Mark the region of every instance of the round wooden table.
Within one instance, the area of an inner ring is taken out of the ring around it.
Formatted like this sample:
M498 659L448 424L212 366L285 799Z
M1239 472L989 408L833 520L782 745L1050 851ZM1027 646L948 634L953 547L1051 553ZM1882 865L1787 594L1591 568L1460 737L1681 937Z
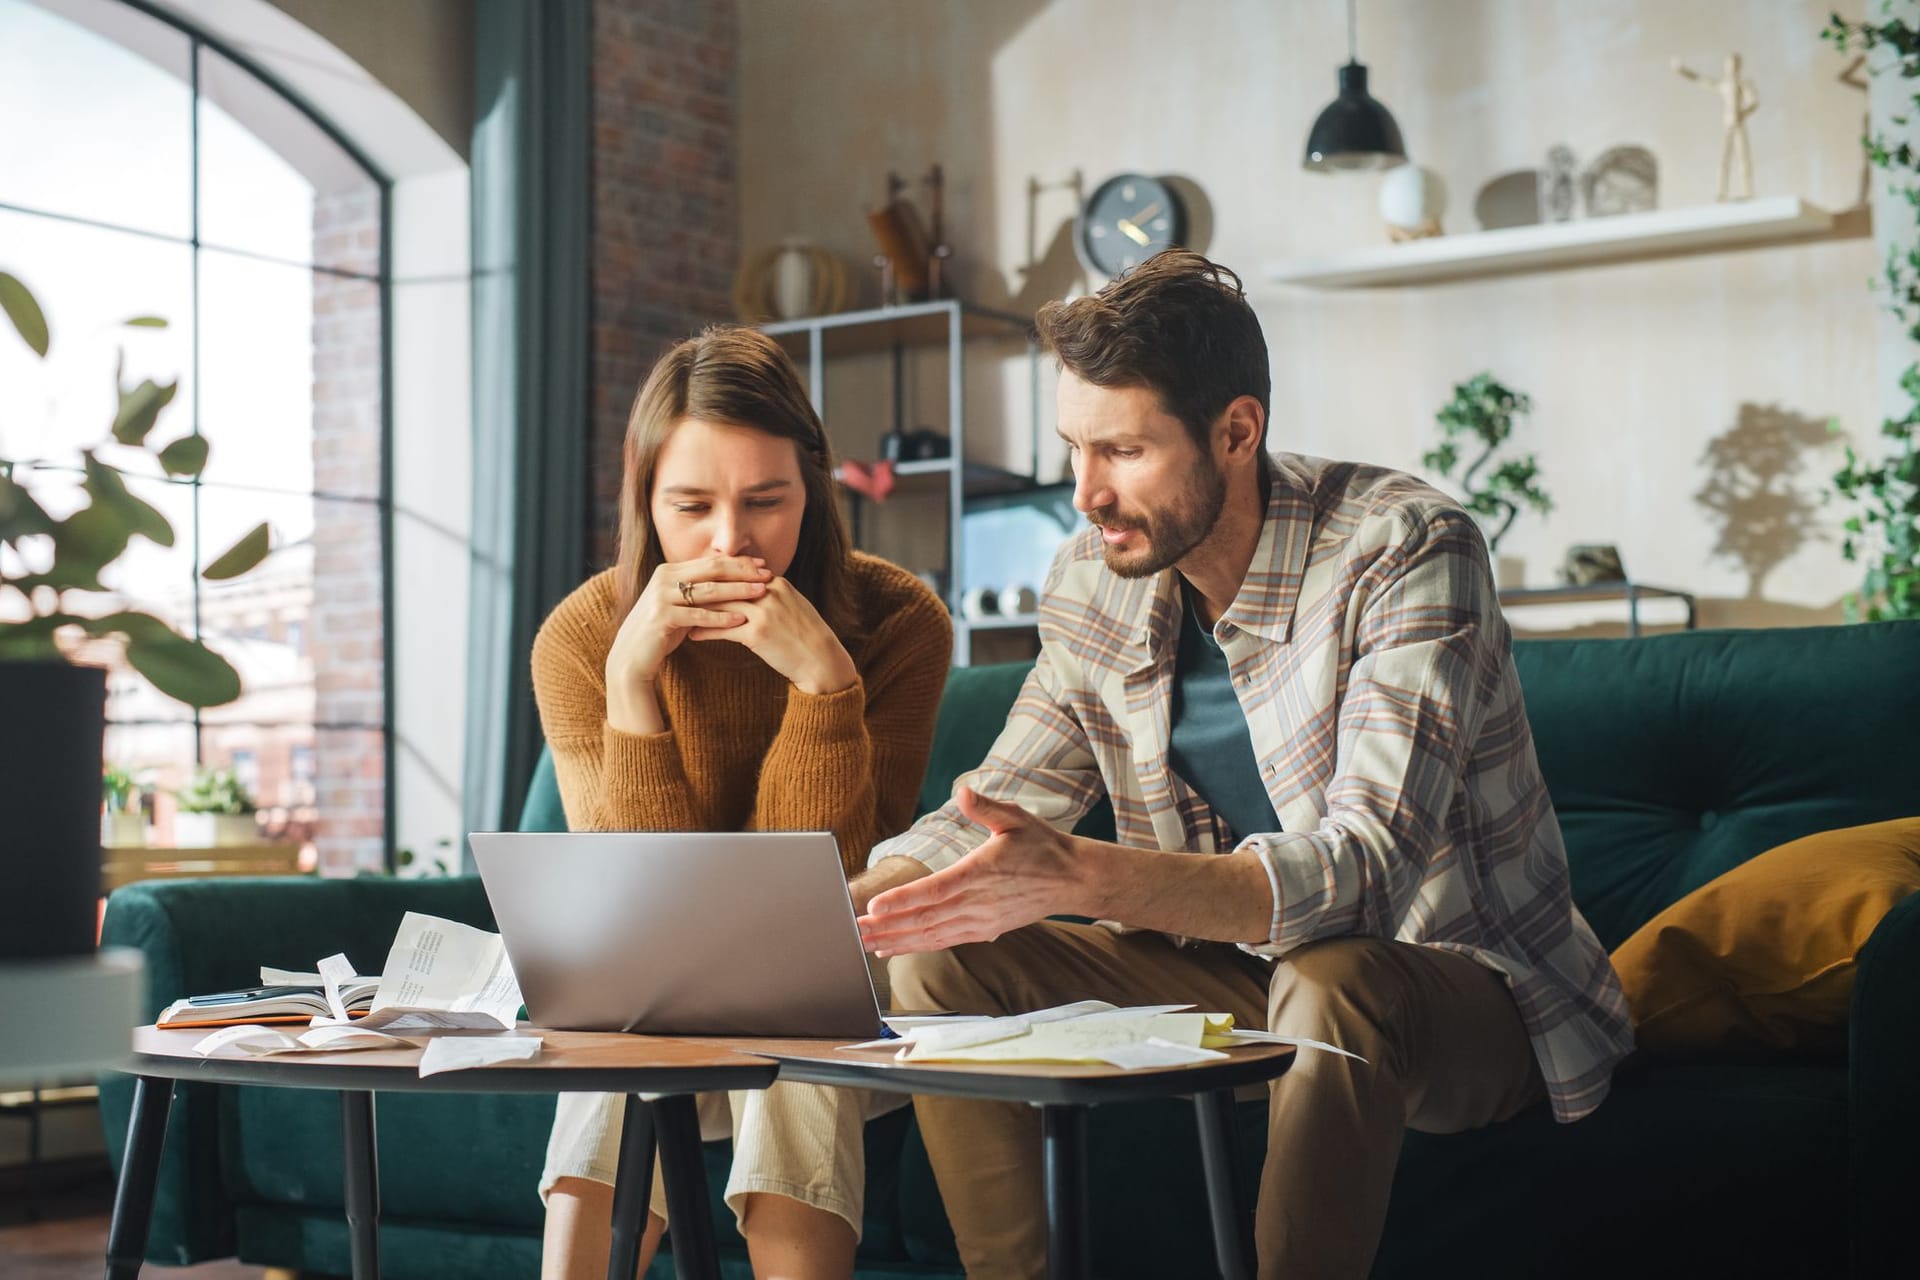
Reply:
M718 1262L707 1205L694 1093L767 1087L775 1080L779 1065L768 1057L709 1042L615 1033L520 1030L543 1038L542 1050L534 1059L419 1077L419 1048L251 1057L197 1055L192 1047L209 1033L204 1029L161 1030L150 1026L135 1029L129 1072L136 1077L133 1105L108 1240L108 1280L136 1277L143 1261L174 1081L334 1090L341 1095L346 1205L354 1280L375 1280L379 1273L377 1167L374 1136L374 1092L556 1093L578 1091L627 1094L627 1109L616 1181L610 1278L628 1280L634 1275L646 1216L656 1134L674 1234L673 1252L680 1277L718 1277Z
M1226 1058L1178 1067L1126 1069L1106 1065L999 1062L901 1062L894 1047L852 1048L838 1041L741 1038L705 1039L712 1046L765 1055L779 1063L780 1079L909 1094L925 1094L1028 1103L1041 1109L1050 1275L1058 1280L1082 1280L1092 1274L1085 1147L1087 1110L1099 1104L1186 1096L1194 1103L1218 1267L1227 1280L1253 1276L1252 1253L1233 1172L1231 1116L1235 1089L1276 1079L1293 1064L1297 1050L1287 1045L1248 1045L1231 1048Z

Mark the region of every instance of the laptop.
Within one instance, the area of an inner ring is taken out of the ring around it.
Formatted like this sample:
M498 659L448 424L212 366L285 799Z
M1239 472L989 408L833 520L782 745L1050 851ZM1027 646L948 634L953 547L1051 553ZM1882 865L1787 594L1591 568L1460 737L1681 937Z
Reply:
M750 833L473 833L469 843L531 1020L545 1028L668 1034L869 1039L882 1033L880 1014L834 838L830 833L758 832Z

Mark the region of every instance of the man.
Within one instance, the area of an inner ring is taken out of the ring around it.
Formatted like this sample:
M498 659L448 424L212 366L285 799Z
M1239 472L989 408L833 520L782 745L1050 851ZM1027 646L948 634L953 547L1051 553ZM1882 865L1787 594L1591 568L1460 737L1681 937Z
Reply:
M1190 252L1167 251L1090 297L1041 309L1040 338L1061 364L1057 429L1072 450L1076 506L1093 524L1057 555L1041 605L1041 653L994 748L946 806L875 850L855 892L868 949L888 956L896 1005L1009 1013L1087 997L1126 1003L1192 1002L1251 1026L1333 1042L1365 1060L1309 1051L1275 1085L1255 1231L1261 1275L1364 1277L1377 1246L1404 1127L1445 1133L1494 1123L1544 1099L1569 1122L1598 1106L1632 1040L1623 996L1605 953L1571 902L1562 838L1541 778L1480 531L1453 501L1406 474L1265 451L1270 379L1265 341L1236 275ZM1046 1267L1037 1110L1001 1104L923 1097L917 1111L969 1276L1040 1276ZM1117 844L1065 834L1103 793L1114 804ZM1103 927L1049 920L1057 914L1099 918Z

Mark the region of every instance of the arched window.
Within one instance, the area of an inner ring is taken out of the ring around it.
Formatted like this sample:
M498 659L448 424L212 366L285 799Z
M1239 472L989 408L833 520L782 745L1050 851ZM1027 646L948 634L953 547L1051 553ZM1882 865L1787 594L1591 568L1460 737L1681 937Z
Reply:
M180 382L156 438L198 432L212 447L205 474L189 483L153 474L130 484L174 523L176 544L167 550L138 539L107 580L127 604L161 614L226 655L243 675L242 699L201 713L164 697L123 664L110 676L106 760L156 787L151 840L173 843L174 798L196 768L234 769L258 792L261 837L302 842L324 872L386 865L393 751L388 671L392 505L388 475L389 187L353 146L231 50L147 7L114 0L0 0L0 267L24 279L46 310L54 345L45 363L0 342L0 459L52 510L71 492L80 449L102 439L112 419L114 364L124 354L125 378ZM274 551L257 570L229 584L201 580L198 570L262 519L272 525ZM129 317L163 316L167 329L123 327Z

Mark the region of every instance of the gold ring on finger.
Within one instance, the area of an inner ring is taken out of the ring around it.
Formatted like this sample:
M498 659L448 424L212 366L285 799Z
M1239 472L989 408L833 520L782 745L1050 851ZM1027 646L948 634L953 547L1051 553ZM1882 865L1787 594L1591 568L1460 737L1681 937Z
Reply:
M679 591L684 603L690 607L694 605L694 582L687 580L683 580L678 583Z

